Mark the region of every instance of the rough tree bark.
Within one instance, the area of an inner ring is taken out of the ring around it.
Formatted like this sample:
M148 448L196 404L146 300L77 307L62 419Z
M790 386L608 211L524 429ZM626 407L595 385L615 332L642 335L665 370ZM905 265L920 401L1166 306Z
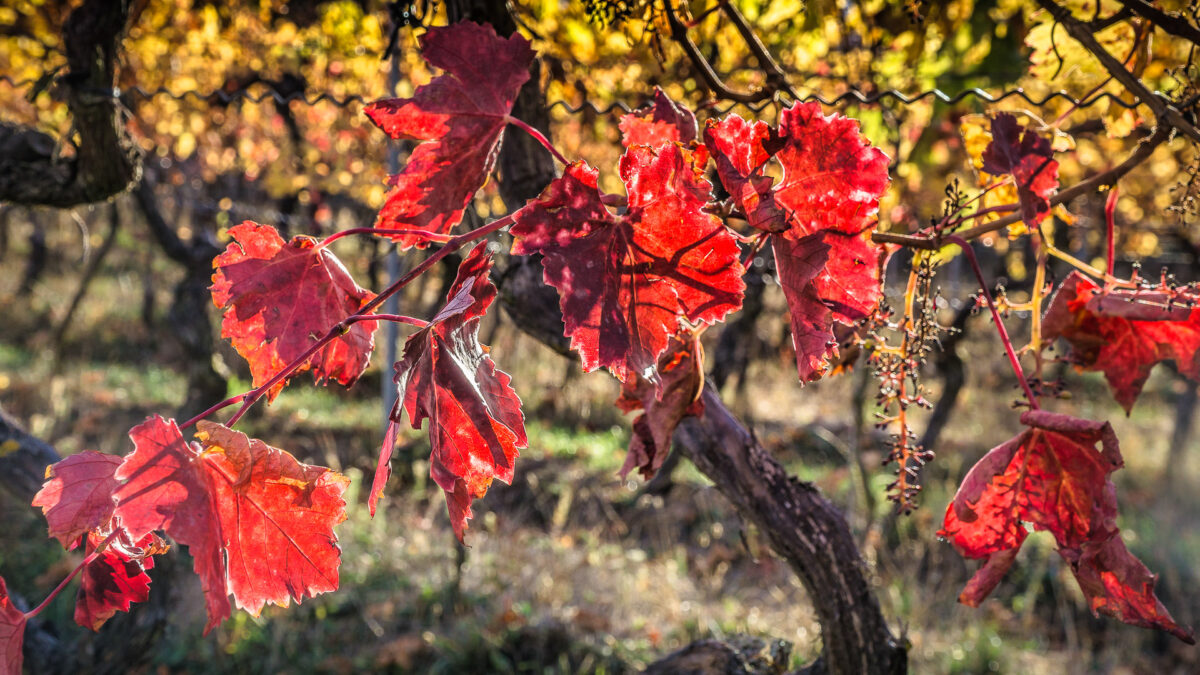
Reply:
M104 200L127 189L140 176L141 158L122 121L114 84L120 42L124 34L130 11L130 0L88 0L71 12L64 25L62 39L68 62L68 73L57 78L56 86L64 93L77 139L57 139L29 127L0 122L0 202L50 206L62 208ZM74 154L64 156L61 149L64 142L72 143Z

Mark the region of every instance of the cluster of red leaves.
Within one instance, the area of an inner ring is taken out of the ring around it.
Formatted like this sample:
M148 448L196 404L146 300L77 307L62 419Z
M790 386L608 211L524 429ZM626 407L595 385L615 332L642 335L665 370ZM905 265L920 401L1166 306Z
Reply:
M641 410L622 476L635 468L648 478L660 467L676 427L685 416L702 414L703 360L698 333L740 308L744 287L738 237L715 216L711 184L703 177L710 155L739 215L771 242L789 310L800 380L823 377L838 350L834 332L871 317L881 297L880 274L886 255L867 238L888 180L886 156L863 139L855 121L802 102L782 111L776 128L733 115L706 123L701 143L694 114L658 90L652 104L621 119L626 208L618 213L608 206L621 200L599 192L596 170L580 160L513 216L513 254L541 254L545 280L559 292L566 333L588 371L606 367L624 384L618 405L627 412ZM56 464L33 504L43 507L52 537L87 554L75 620L92 629L148 596L153 556L166 550L159 532L190 548L205 593L210 631L233 611L229 600L257 615L266 603L286 604L337 588L340 553L333 527L345 518L345 478L217 423L199 422L195 442L186 442L175 421L154 417L131 430L135 450L122 458L87 451ZM1115 524L1117 499L1109 475L1123 463L1109 425L1032 410L1021 417L1028 430L992 451L972 469L947 511L943 532L965 556L987 560L960 598L977 605L1000 581L1027 535L1026 524L1051 532L1095 611L1192 640L1154 597L1154 576L1126 550ZM399 391L369 497L372 515L388 477L392 447L404 414L416 430L429 420L432 478L445 491L453 532L462 541L474 500L483 496L494 479L511 482L517 454L528 444L518 396L478 339L479 323L496 297L487 245L480 243L463 261L440 312L408 339L393 378ZM493 170L509 114L534 54L519 35L503 40L489 27L463 23L427 31L421 53L444 72L409 98L375 102L365 112L389 136L420 141L399 175L376 224L402 247L424 246L459 223L463 210ZM363 320L374 296L357 285L336 257L308 236L285 242L273 228L246 222L229 230L234 242L214 260L213 299L224 311L222 332L249 362L255 385L273 398L300 369L350 386L362 373L372 355L375 321ZM1200 374L1200 311L1146 306L1148 294L1103 293L1083 277L1072 276L1055 297L1046 316L1046 335L1066 337L1082 367L1104 370L1124 406L1132 405L1152 364L1171 357L1193 378ZM983 170L1015 177L1023 220L1033 226L1047 214L1058 171L1047 142L1003 113L995 118ZM14 607L0 579L0 667L17 673L26 615ZM773 159L783 172L777 181L769 170Z
M390 235L402 249L428 246L428 238L411 230L445 234L460 222L466 206L494 169L507 119L520 88L528 79L533 53L527 40L516 34L506 39L498 37L492 27L465 22L429 29L421 39L422 56L429 63L445 72L417 90L413 98L380 100L367 106L365 111L372 121L393 138L420 141L402 171L390 179L393 188L378 216L376 228L410 231Z
M1136 291L1130 290L1106 290L1079 272L1073 272L1060 286L1048 306L1043 322L1043 334L1048 342L1061 337L1071 346L1070 359L1082 370L1103 372L1116 399L1127 412L1131 410L1154 366L1161 361L1172 360L1184 376L1200 382L1200 309L1178 303L1195 304L1196 297L1179 297L1165 290Z
M485 243L480 243L462 262L445 304L427 326L408 338L401 360L394 365L398 397L385 438L369 499L372 516L390 472L389 464L397 426L405 413L415 430L428 418L431 449L431 477L445 491L452 528L462 542L473 499L483 497L494 478L511 484L518 449L528 446L520 400L511 386L509 376L497 368L478 338L479 323L496 297L496 288L488 278L493 261Z
M195 443L187 444L174 421L155 416L130 431L135 449L123 458L87 451L64 459L50 468L47 482L33 502L45 512L51 534L71 550L83 541L88 556L102 545L106 546L84 569L75 616L78 623L96 631L112 615L148 598L152 556L167 550L157 531L190 548L206 596L210 630L230 615L230 594L238 605L257 615L267 602L286 606L290 601L337 589L340 553L332 527L345 519L345 503L341 496L349 480L329 469L302 464L289 454L217 423L199 422Z
M993 119L991 129L992 139L982 155L982 170L994 176L1011 175L1016 185L1022 220L1032 229L1043 220L1050 210L1049 199L1056 191L1058 186L1058 162L1052 158L1052 151L1049 141L1030 129L1022 130L1015 116L1009 113L999 113Z
M800 381L819 380L838 351L833 323L850 325L871 315L882 296L879 272L884 262L885 251L868 241L880 197L889 185L887 157L859 134L857 121L837 115L824 116L817 103L801 103L783 111L776 130L761 122L751 123L736 115L707 122L704 136L722 183L751 226L771 234L778 275L788 303ZM773 157L784 170L778 183L766 173Z
M656 146L632 145L621 158L620 173L628 191L628 208L622 216L609 211L597 186L597 171L581 161L573 164L538 197L514 214L514 255L543 254L544 280L558 290L567 333L587 372L605 366L623 383L636 374L657 382L656 363L683 320L696 324L714 323L740 307L745 286L736 237L716 218L704 210L712 189L695 166L693 153L674 142Z
M233 242L215 259L212 292L214 304L223 309L222 336L228 338L249 364L256 388L265 384L292 362L306 355L325 333L358 312L375 297L357 285L338 258L311 237L300 235L286 243L273 227L248 221L229 229ZM375 321L362 321L352 324L346 332L320 347L295 372L312 370L317 383L331 379L348 386L355 382L369 364L376 327ZM268 399L272 400L286 384L286 377L269 388Z
M1155 577L1126 548L1116 525L1117 506L1115 488L1109 475L1124 464L1111 425L1037 410L1025 412L1020 419L1028 428L1018 436L990 451L970 470L948 508L940 535L949 539L964 557L986 560L982 568L974 575L958 599L964 603L976 607L996 586L1012 564L1028 533L1026 524L1053 534L1060 554L1070 566L1094 612L1111 616L1130 624L1165 630L1191 644L1193 640L1191 630L1180 627L1154 595Z

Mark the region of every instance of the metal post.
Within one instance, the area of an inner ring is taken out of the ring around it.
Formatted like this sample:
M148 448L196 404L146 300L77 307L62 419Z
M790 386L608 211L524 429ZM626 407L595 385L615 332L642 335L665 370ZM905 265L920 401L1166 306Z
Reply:
M385 358L381 380L381 390L383 405L383 426L385 431L389 422L390 413L395 405L398 393L391 377L392 365L397 361L398 324L390 321L384 323L384 350ZM386 259L387 286L400 277L400 262L394 243L388 242L389 248ZM399 61L394 50L391 56L388 83L388 96L394 96L400 79ZM393 175L399 172L399 148L397 142L389 142L386 161L388 173ZM384 302L384 313L398 314L398 294L394 294Z

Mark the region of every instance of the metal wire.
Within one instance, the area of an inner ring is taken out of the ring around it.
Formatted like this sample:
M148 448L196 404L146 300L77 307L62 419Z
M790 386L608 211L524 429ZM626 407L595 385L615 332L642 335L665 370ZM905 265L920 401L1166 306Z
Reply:
M969 98L973 98L992 104L1017 96L1036 108L1058 98L1079 108L1088 108L1107 98L1111 104L1130 109L1137 107L1141 101L1128 102L1107 91L1083 100L1062 91L1052 92L1039 99L1033 98L1021 88L1006 90L994 95L980 88L972 88L951 95L937 88L911 94L891 89L868 94L854 90L830 98L814 93L800 98L801 101L816 101L828 106L838 106L847 104L870 105L879 104L888 99L907 105L931 98L947 104L954 104ZM251 91L256 87L261 89L264 85L260 84L233 90L195 91L174 92L165 87L146 89L137 86L112 93L123 98L146 100L159 97L165 97L177 100L194 99L198 102L215 102L225 105L241 100L257 103L270 99L281 105L299 101L308 106L326 103L342 108L367 103L365 97L357 94L340 97L324 92L317 93L295 92L284 95L272 89L257 93ZM577 106L562 100L549 103L547 107L573 114L591 113L602 115L630 112L634 107L620 100L602 106L588 100ZM786 97L778 96L756 103L736 102L723 107L706 108L709 112L721 115L741 106L757 114L769 106L790 104ZM0 82L17 89L31 88L37 81L32 79L16 80L6 75L0 75Z

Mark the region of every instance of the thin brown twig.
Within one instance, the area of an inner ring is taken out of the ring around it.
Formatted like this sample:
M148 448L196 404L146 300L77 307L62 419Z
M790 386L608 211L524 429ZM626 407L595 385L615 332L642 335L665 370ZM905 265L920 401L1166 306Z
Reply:
M1149 91L1141 82L1139 78L1122 65L1120 61L1105 49L1096 39L1088 23L1077 19L1069 9L1051 0L1038 0L1039 4L1067 29L1068 33L1098 60L1112 76L1122 83L1125 87L1152 110L1159 122L1169 124L1196 141L1200 143L1200 131L1177 110L1163 98Z
M1049 200L1051 206L1066 203L1081 195L1104 186L1112 185L1120 178L1146 160L1158 146L1170 138L1171 127L1167 125L1159 125L1151 136L1140 143L1125 161L1109 170L1091 177L1053 195ZM906 234L886 232L872 232L872 240L876 243L891 243L914 249L935 250L941 248L943 242L932 236L916 234ZM1019 213L1013 213L988 223L984 223L957 233L961 237L968 240L999 230L1011 224L1018 222L1021 218ZM1017 207L1012 205L1014 212Z

